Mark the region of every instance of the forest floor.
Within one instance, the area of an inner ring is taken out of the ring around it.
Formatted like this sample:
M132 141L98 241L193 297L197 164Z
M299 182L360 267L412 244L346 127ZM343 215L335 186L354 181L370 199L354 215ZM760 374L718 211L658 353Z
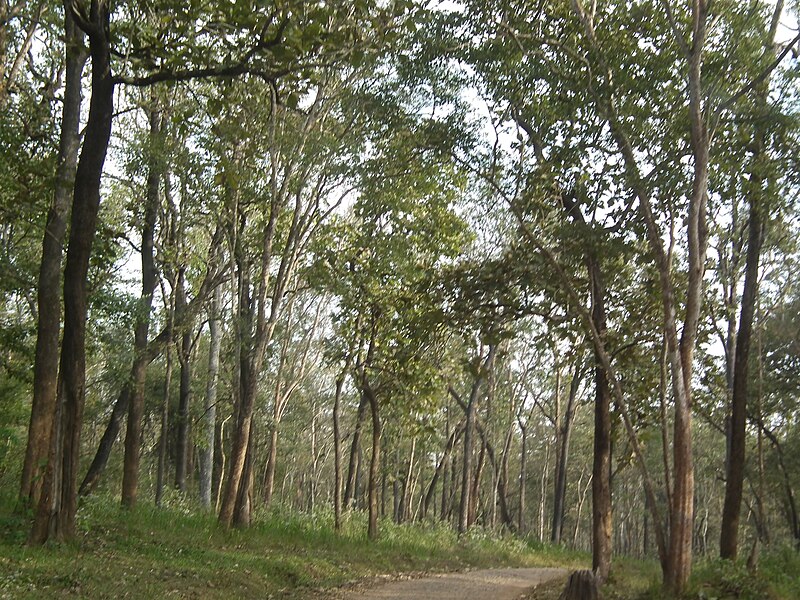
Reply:
M460 538L448 527L434 522L399 526L382 521L379 541L367 541L365 519L353 513L340 532L333 530L331 514L301 515L272 511L257 515L250 529L223 531L212 514L197 514L196 507L182 506L178 500L162 510L143 504L133 511L123 510L110 497L88 498L78 511L79 538L72 543L27 547L28 519L13 512L13 503L0 499L0 598L138 598L301 599L334 597L365 590L388 581L491 568L529 568L556 565L572 568L585 568L589 557L559 549L535 548L511 536L499 537L478 530Z
M339 532L335 532L329 512L301 515L275 510L257 514L253 526L245 530L222 530L214 516L173 497L163 509L143 504L133 511L120 509L118 500L103 495L83 501L78 514L79 538L72 543L27 547L28 518L15 513L13 502L0 496L0 599L37 598L140 598L369 600L388 596L364 595L396 585L459 585L464 592L457 597L479 600L476 590L482 585L492 585L490 600L503 600L495 581L475 581L485 577L485 569L503 569L501 575L507 582L524 573L535 578L510 583L509 598L524 597L528 600L557 600L569 570L589 568L590 556L570 550L476 530L460 538L448 526L435 522L398 525L382 521L379 541L367 541L364 515L352 514ZM742 565L699 558L686 599L797 600L800 596L800 554L790 547L766 550L755 575ZM603 590L605 600L654 600L662 598L658 562L615 557L611 581ZM542 576L555 575L555 579L526 592ZM434 598L429 588L408 598ZM562 571L544 570L556 566Z

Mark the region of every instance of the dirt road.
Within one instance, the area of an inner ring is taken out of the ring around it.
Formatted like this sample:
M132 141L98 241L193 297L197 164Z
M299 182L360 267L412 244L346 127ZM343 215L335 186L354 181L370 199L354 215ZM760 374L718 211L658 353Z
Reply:
M462 573L437 575L418 579L391 582L365 591L354 592L344 597L349 600L517 600L532 588L541 583L557 578L566 578L568 570L551 568L521 568L517 569L494 569L480 570Z

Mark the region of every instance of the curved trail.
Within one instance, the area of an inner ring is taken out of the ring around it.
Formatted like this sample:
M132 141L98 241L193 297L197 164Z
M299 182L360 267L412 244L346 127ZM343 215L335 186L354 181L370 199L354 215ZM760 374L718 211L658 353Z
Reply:
M414 580L396 581L371 589L346 595L346 600L517 600L538 584L558 578L566 578L568 573L567 569L547 568L520 568L516 569L487 569L461 573L436 575Z

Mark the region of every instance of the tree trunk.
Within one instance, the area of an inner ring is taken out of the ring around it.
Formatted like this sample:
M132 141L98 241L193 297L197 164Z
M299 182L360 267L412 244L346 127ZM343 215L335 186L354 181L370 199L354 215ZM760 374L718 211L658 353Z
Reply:
M472 526L476 522L477 518L480 486L486 461L486 445L482 443L472 483L472 488L470 492L470 502L468 520L468 526Z
M263 490L264 504L265 508L270 505L273 493L275 472L276 468L278 442L279 432L278 428L279 424L274 419L270 428L270 439L267 454L267 459Z
M238 528L246 528L250 526L252 515L253 491L254 469L254 455L253 448L255 436L255 425L251 423L251 429L240 483L234 507L234 514L232 524Z
M87 312L87 275L100 202L100 183L111 131L114 101L114 86L110 71L109 6L101 0L93 0L88 23L84 23L89 38L92 63L91 98L83 145L75 177L69 241L64 272L64 328L61 352L56 412L59 418L52 428L47 470L31 536L32 543L43 543L49 539L66 540L74 538L81 428L85 398L85 332Z
M243 357L240 366L240 396L236 426L234 430L228 475L225 483L219 518L220 523L227 528L234 524L234 512L237 502L237 498L241 499L240 488L247 486L245 466L250 440L252 421L257 384L257 374L252 364L247 357Z
M580 570L572 573L569 578L567 583L558 600L597 600L601 597L599 589L600 582L594 572L586 570Z
M122 420L128 411L132 389L132 381L129 377L124 384L113 406L109 421L103 434L92 462L80 486L79 491L80 496L87 496L93 492L99 482L102 473L106 465L115 441L120 431Z
M413 470L415 465L416 443L416 437L412 437L412 447L407 470L405 475L399 522L404 522L410 519L411 507L413 500Z
M438 462L424 499L422 510L422 517L424 518L430 509L435 495L435 489L439 479L441 477L443 481L443 497L446 493L445 485L446 486L447 467L453 449L464 430L463 424L459 424L450 435L447 442L443 453ZM446 509L443 502L442 512L444 513Z
M453 445L450 452L442 458L442 487L440 513L440 520L444 521L449 517L450 481L449 475L453 462L453 450L456 440L454 440ZM450 421L450 407L448 403L446 414L446 431L449 435Z
M761 213L762 207L754 195L759 193L755 190L750 199L750 214L748 232L748 244L739 329L737 333L732 398L732 409L729 433L729 453L727 462L725 496L722 516L720 546L720 556L726 559L735 560L737 556L738 534L744 477L746 442L746 423L749 369L749 356L753 322L758 291L758 280L759 262L765 227Z
M369 509L368 536L369 540L376 540L378 536L378 483L380 468L380 460L382 425L379 412L379 406L374 392L368 382L366 375L362 375L364 393L368 400L372 419L372 454L370 463L368 492L369 496L368 505Z
M157 271L154 258L154 239L157 216L159 211L159 183L161 179L161 161L155 152L161 135L161 115L156 105L155 95L152 95L149 118L150 126L149 137L150 145L145 208L141 236L142 291L137 310L134 334L134 359L131 374L131 393L126 431L121 500L124 507L133 509L137 499L141 443L144 407L145 381L147 369L149 362L147 354L150 317L157 276Z
M81 105L81 78L87 55L83 45L83 34L75 24L70 10L65 7L65 84L58 158L53 202L48 212L42 244L42 255L37 286L37 335L33 379L33 394L30 421L20 489L20 499L25 506L36 507L40 496L43 477L43 468L46 463L55 410L58 373L58 357L61 311L60 289L62 256L71 193L74 183L79 143L79 128Z
M179 399L177 417L177 437L175 451L175 488L183 494L187 491L186 479L187 475L187 465L190 442L189 437L190 420L189 413L193 394L191 386L192 376L191 365L192 339L191 324L185 322L178 354L180 365L180 376ZM184 311L187 304L185 274L185 268L181 267L178 277L176 305L176 310L180 313Z
M595 349L595 384L594 441L592 480L592 569L600 582L604 583L610 574L612 555L612 505L610 476L611 468L611 419L610 415L611 391L607 374ZM592 308L591 318L599 336L604 340L607 331L605 301L605 289L598 259L595 254L590 252L587 260L591 288Z
M132 374L125 382L116 400L108 423L94 456L93 460L81 485L79 491L80 496L89 495L96 487L108 461L111 451L119 433L123 416L127 413L130 400ZM154 339L148 344L147 353L148 364L154 361L166 347L168 363L171 359L171 349L173 341L174 317L174 298L170 299L171 304L168 310L168 322ZM193 318L205 299L210 290L216 285L217 273L209 271L200 287L198 295L193 298L178 325ZM162 423L169 422L163 419Z
M334 454L334 514L335 520L334 525L337 532L341 530L342 512L342 493L343 483L341 459L342 459L341 442L340 413L341 398L346 375L349 365L348 363L337 378L335 384L335 392L333 410L333 432Z
M210 339L207 382L204 406L204 429L203 433L204 445L201 451L199 470L200 474L200 503L207 510L211 509L212 492L212 480L215 446L217 387L220 362L220 353L222 337L222 331L220 324L221 286L214 291L209 317L209 329Z
M480 388L487 371L493 361L496 349L496 345L490 345L485 359L479 358L475 365L475 371L469 399L463 407L466 415L466 422L464 436L464 443L461 488L458 529L459 534L464 534L469 527L469 513L471 490L473 462L473 441ZM451 386L450 392L460 404L460 398Z
M167 441L169 429L170 395L173 367L173 338L176 296L174 288L169 299L167 310L167 326L168 338L166 343L165 374L161 412L157 475L155 495L155 505L160 508L167 477Z
M561 543L565 508L565 501L567 482L567 469L571 432L575 411L575 402L580 381L581 367L579 358L575 368L575 372L571 381L567 403L560 427L560 443L555 480L553 514L551 541L557 544Z
M765 179L761 164L766 153L767 135L764 124L766 118L756 119L749 182L749 217L745 275L738 332L736 338L731 406L731 422L729 432L725 496L722 516L720 546L720 556L725 559L735 560L737 556L738 535L744 477L746 438L746 428L750 346L759 285L758 281L760 256L766 232ZM777 25L782 15L782 2L776 6L769 32L765 38L765 51L774 55L774 41ZM763 113L768 112L769 77L758 86L756 111Z
M521 438L520 469L519 482L518 522L518 530L519 534L524 536L527 532L526 515L526 499L527 477L527 426L523 426L520 422Z
M359 460L360 438L364 420L368 406L368 400L362 395L357 411L356 421L351 442L350 455L348 469L348 476L345 488L343 504L344 509L349 509L357 495L357 474L359 470Z

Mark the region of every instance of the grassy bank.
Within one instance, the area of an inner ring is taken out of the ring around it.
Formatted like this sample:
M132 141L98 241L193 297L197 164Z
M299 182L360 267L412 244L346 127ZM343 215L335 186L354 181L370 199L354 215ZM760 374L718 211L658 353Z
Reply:
M764 552L756 569L748 569L743 562L733 563L716 559L701 559L695 564L690 582L679 600L797 600L800 596L800 554L791 548L774 548ZM603 590L603 600L663 600L666 596L661 586L661 570L656 560L636 560L617 557L614 562L612 576ZM564 586L564 582L553 582L535 590L529 595L528 600L558 600Z
M352 515L340 533L335 533L331 514L289 515L275 511L259 515L254 526L246 530L222 531L213 515L200 515L179 506L157 509L146 505L127 512L107 498L93 498L84 503L79 512L80 537L75 543L37 548L26 547L27 520L13 515L7 502L0 508L0 598L45 598L56 597L121 598L171 597L178 598L309 598L322 591L375 576L415 572L440 572L476 567L507 566L548 566L564 564L577 568L585 565L586 557L544 547L533 548L516 539L492 537L478 532L459 540L451 530L434 523L401 527L383 522L380 541L372 543L365 538L366 524L359 515Z

